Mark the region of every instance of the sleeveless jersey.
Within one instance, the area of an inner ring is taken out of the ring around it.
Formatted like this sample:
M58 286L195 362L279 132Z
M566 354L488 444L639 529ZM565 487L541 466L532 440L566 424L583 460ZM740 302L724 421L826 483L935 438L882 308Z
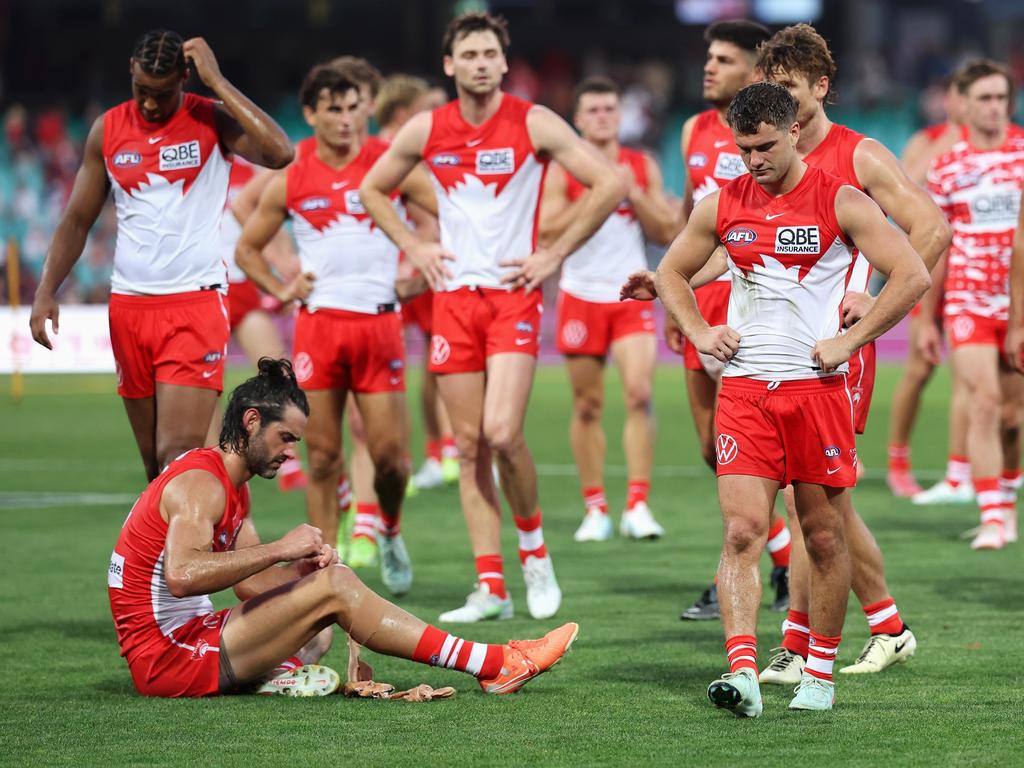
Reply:
M813 378L822 374L810 357L816 342L836 336L841 328L840 306L853 272L854 250L839 226L835 212L835 198L844 181L810 165L795 188L780 197L771 197L749 174L724 187L718 195L717 234L727 253L732 282L727 323L741 336L739 351L726 365L722 375L777 380ZM846 363L838 371L847 371Z
M327 308L375 314L379 305L397 302L394 286L398 262L398 249L373 222L361 204L358 190L363 178L386 147L382 142L365 144L358 155L342 169L332 168L319 159L315 151L304 152L287 170L286 204L293 221L293 232L298 248L302 270L317 275L313 289L305 304L311 310ZM390 197L397 203L397 189Z
M734 179L747 173L730 128L722 122L716 110L710 109L698 114L692 130L685 160L690 181L693 205ZM730 276L726 273L718 277L716 281L729 282Z
M164 123L151 123L143 119L134 101L128 101L104 113L103 158L112 187L118 222L112 284L114 293L145 294L168 294L198 290L204 286L226 283L226 270L220 246L220 222L226 196L230 166L220 146L213 101L187 92L178 110Z
M930 143L933 143L939 139L946 131L949 127L948 121L927 126L921 129L922 132Z
M241 224L230 209L230 204L242 189L257 173L257 166L238 156L233 157L229 179L227 197L221 223L221 244L223 256L226 264L229 283L237 283L246 281L247 277L235 262L235 249L242 230Z
M643 233L629 199L624 199L593 236L589 239L563 263L559 287L564 291L586 301L605 303L618 302L620 287L632 272L646 268L645 245ZM638 184L646 190L648 185L644 154L633 149L621 148L616 163L630 167ZM573 177L567 173L567 191L570 201L576 200L588 189Z
M1009 271L1014 235L1018 222L1024 178L1024 128L1011 124L1004 144L993 150L978 150L967 141L960 141L948 152L936 159L928 175L929 191L950 222L953 232L948 258L945 282L945 314L949 317L964 313L1008 321L1009 301Z
M497 266L504 259L527 257L535 248L540 193L547 162L537 152L530 140L526 123L527 114L533 105L529 102L505 93L497 112L480 126L472 126L462 118L457 99L433 111L431 131L423 151L423 157L431 172L438 203L441 244L457 258L448 266L454 277L447 284L449 290L465 286L504 288L500 279L510 269Z
M237 490L229 478L221 456L213 449L194 449L175 459L143 492L132 508L123 526L112 554L108 574L108 594L122 655L127 657L144 651L154 644L175 643L174 631L196 617L212 613L214 609L208 595L177 598L170 593L164 577L165 552L168 524L160 514L161 497L165 487L175 477L192 470L206 471L217 477L224 487L226 502L223 513L214 530L213 552L231 551L243 520L248 515L250 503L248 484Z

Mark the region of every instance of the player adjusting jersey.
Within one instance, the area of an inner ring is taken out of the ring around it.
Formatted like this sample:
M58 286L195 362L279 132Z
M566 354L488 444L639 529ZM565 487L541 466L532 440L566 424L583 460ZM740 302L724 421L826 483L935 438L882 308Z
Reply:
M258 167L237 155L232 160L224 212L221 223L221 245L227 267L228 283L238 283L246 281L248 276L236 265L234 257L235 249L242 230L241 224L230 209L231 203L241 190L255 175Z
M810 356L816 342L836 336L840 329L840 305L853 272L854 252L836 220L835 198L844 181L809 165L796 187L781 197L771 197L749 175L734 181L719 192L716 233L726 250L732 284L727 323L741 336L739 350L726 364L723 375L772 380L806 379L823 375ZM847 371L845 363L838 371Z
M223 515L214 528L213 552L231 550L241 525L249 511L250 501L248 486L236 489L229 477L221 456L213 449L194 449L175 459L143 492L132 508L122 528L112 554L108 574L108 593L122 654L131 662L133 655L146 652L154 644L176 644L175 630L197 617L213 613L214 609L208 595L200 595L178 598L171 594L165 580L165 548L169 525L160 514L161 497L165 487L173 479L192 470L206 471L216 476L222 483L226 499Z
M287 169L286 206L293 220L293 233L298 246L302 270L317 275L312 291L304 304L311 310L328 308L376 314L380 305L396 303L395 284L399 250L373 222L361 204L358 189L365 175L387 147L382 142L364 144L358 155L342 169L334 169L319 159L316 152L306 152ZM398 201L397 189L392 195L393 203Z
M559 288L586 301L607 303L618 301L620 287L632 272L645 268L644 236L635 212L628 199L624 199L602 225L599 230L563 263ZM630 168L638 184L646 191L648 184L645 158L642 152L620 147L617 163ZM567 173L567 191L570 201L575 201L586 191L586 187Z
M945 282L945 311L947 318L964 313L1008 321L1009 299L1009 268L1014 234L1018 221L1024 177L1024 128L1011 124L1004 145L992 150L978 150L967 141L961 141L934 162L928 176L929 191L950 222L953 232L948 258Z
M226 270L220 247L220 222L226 196L230 166L220 145L213 101L187 92L178 110L164 123L151 123L143 119L134 101L125 102L104 113L103 157L113 191L118 223L112 283L114 293L141 294L167 294L185 292L226 283Z
M423 151L423 156L431 172L437 197L442 246L457 258L449 267L454 277L446 283L449 290L466 286L502 288L501 278L508 270L497 265L507 258L526 258L535 249L540 191L548 161L538 155L530 140L526 124L527 114L534 104L505 93L497 112L480 126L472 126L462 118L457 99L433 111L431 131Z

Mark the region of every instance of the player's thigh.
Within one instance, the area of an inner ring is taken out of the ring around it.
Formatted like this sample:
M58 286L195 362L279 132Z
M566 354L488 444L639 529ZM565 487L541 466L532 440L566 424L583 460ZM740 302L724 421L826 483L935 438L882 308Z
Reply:
M646 402L650 400L657 354L657 346L656 337L649 333L636 333L616 339L611 346L612 358L619 372L624 390L630 400Z
M850 500L850 489L826 486L813 483L793 482L796 510L805 539L809 539L809 544L818 548L845 546L845 528L844 521L847 515L851 516L856 515Z
M216 390L200 387L186 386L161 382L156 382L156 437L157 453L161 452L165 446L186 447L201 447L210 424L219 394Z
M448 413L460 452L466 447L476 446L482 428L486 381L484 372L470 372L468 373L438 374L438 387L445 407Z
M569 355L565 357L566 369L572 390L574 402L578 410L582 408L595 409L599 411L603 403L604 389L604 362L603 358L587 355Z
M955 380L973 396L982 396L999 397L999 350L994 345L980 344L970 344L954 348L951 355Z
M233 332L238 343L251 363L255 364L261 357L269 357L279 359L285 356L285 345L280 333L270 314L262 310L253 310L248 312L239 324L234 328Z
M354 393L353 397L363 420L363 427L367 446L372 457L391 456L404 457L408 447L408 419L405 392L380 392L378 393Z
M769 518L780 484L777 480L757 476L736 474L718 476L718 492L725 530L724 535L727 544L741 548L768 536Z
M154 396L139 398L121 398L134 436L148 474L151 478L158 474L160 468L156 466L156 401Z
M484 430L489 438L496 438L499 443L511 437L522 433L526 410L532 387L537 359L532 355L516 353L499 353L487 358L487 377L484 407Z

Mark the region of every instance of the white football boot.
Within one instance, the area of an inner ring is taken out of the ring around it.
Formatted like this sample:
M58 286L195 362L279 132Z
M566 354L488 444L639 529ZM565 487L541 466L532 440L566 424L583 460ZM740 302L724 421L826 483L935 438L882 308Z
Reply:
M664 536L664 530L654 518L646 502L637 502L632 509L624 512L620 522L620 533L623 537L640 540L647 539L656 539Z
M912 503L916 505L951 504L962 504L974 502L975 497L973 484L969 482L962 482L954 488L944 479L931 487L911 496Z
M316 664L310 664L282 671L269 678L257 688L256 693L263 695L282 695L294 697L305 697L324 696L332 694L337 690L340 684L340 677L336 671L328 667Z
M805 672L795 690L795 695L789 705L789 709L794 710L823 711L832 710L835 702L835 688L834 683L821 680Z
M574 534L574 540L578 542L599 541L605 541L612 537L612 525L608 514L597 506L588 508L580 525Z
M464 606L441 614L439 618L439 622L458 623L473 623L488 620L504 620L513 618L513 605L510 597L500 598L490 593L487 583L479 583L473 592L468 595Z
M411 587L413 579L411 560L403 540L400 534L390 535L381 532L378 536L378 543L382 581L387 589L395 596L402 596L408 593Z
M906 662L915 655L917 644L916 637L905 624L903 631L897 635L885 634L877 634L870 637L854 664L841 668L839 672L845 674L862 674L877 673L894 664Z
M731 710L737 717L757 717L762 714L763 706L757 676L754 670L745 667L734 673L726 673L711 683L707 691L708 699L717 707Z
M759 674L759 682L767 684L790 685L795 685L800 682L805 662L800 655L785 648L780 647L771 650L772 656L767 667Z
M562 594L554 574L551 558L547 555L542 558L532 556L527 558L522 567L527 593L527 604L530 615L536 619L544 619L549 618L557 612L561 604Z

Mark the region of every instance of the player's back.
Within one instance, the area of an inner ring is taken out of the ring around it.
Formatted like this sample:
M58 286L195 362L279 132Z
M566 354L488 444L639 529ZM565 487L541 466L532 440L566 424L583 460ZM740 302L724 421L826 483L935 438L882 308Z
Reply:
M621 286L632 272L645 268L644 237L636 213L628 199L623 199L615 211L609 216L598 230L563 263L560 284L561 289L581 299L596 302L617 302ZM622 147L616 163L629 167L638 185L646 190L648 184L646 160L642 152ZM586 192L586 186L567 173L567 193L570 201L575 201Z
M835 213L835 198L844 181L810 166L794 189L779 197L769 195L748 175L725 186L719 193L717 233L727 252L732 281L728 323L741 337L739 351L726 365L723 375L778 380L812 378L822 374L810 357L814 346L820 340L834 337L840 331L840 306L853 265L852 249L839 225Z
M214 529L213 550L217 552L230 549L249 508L249 494L247 484L239 492L231 482L221 456L214 449L194 449L174 460L143 492L132 508L122 528L113 551L108 572L108 593L122 654L130 658L133 653L141 652L153 643L173 639L174 630L194 618L214 611L208 595L177 598L170 593L165 580L165 550L168 527L160 512L162 492L170 481L188 471L199 470L210 472L220 480L224 488L226 500L224 512Z
M219 229L227 191L230 166L220 146L213 101L187 92L174 116L162 123L151 123L143 119L134 101L125 102L104 113L103 157L113 190L118 222L112 289L115 293L166 294L191 291L227 282L221 250Z
M531 103L505 93L496 114L477 127L470 124L460 114L458 99L433 111L431 131L423 151L423 156L432 174L438 203L441 244L457 258L450 268L453 275L447 287L476 286L502 288L501 277L506 270L497 265L501 260L527 257L535 248L540 190L547 161L538 154L530 139L526 122Z

